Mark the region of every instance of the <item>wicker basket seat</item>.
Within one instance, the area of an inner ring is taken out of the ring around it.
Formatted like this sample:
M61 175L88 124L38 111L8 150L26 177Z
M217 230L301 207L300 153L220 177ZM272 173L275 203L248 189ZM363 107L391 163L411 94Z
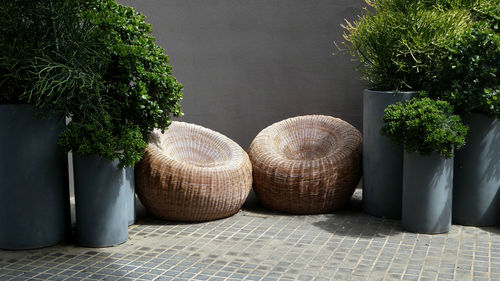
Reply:
M303 214L325 213L344 206L348 203L361 177L362 141L361 133L350 124L340 119L328 116L316 115L309 115L290 118L274 124L261 131L253 141L249 149L249 155L253 168L253 187L258 198L263 205L271 209L290 213Z
M164 133L155 130L145 151L145 155L136 168L136 191L141 202L152 215L163 219L183 221L204 221L227 217L237 213L245 201L252 186L251 164L245 151L236 143L219 133L196 125L180 122L173 122Z

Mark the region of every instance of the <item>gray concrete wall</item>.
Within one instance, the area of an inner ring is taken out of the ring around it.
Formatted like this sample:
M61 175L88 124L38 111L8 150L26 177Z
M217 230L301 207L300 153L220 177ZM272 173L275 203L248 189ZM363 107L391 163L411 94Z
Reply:
M198 124L220 132L233 139L246 149L259 131L273 123L289 117L308 114L322 114L336 116L349 122L361 130L362 102L362 83L359 79L359 74L353 71L353 65L347 55L331 55L335 50L333 42L341 40L342 30L340 26L344 18L354 19L364 4L364 0L120 0L119 2L133 7L147 16L147 20L153 25L153 33L170 58L176 77L185 85L183 105L185 115L180 120Z

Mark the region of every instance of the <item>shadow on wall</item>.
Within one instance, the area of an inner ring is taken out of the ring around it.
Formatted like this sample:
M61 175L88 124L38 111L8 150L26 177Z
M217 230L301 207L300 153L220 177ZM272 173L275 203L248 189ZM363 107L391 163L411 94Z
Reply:
M413 209L424 213L419 216L412 215L411 218L416 221L412 222L412 227L416 226L415 224L424 226L428 224L428 230L434 233L442 232L443 227L450 224L451 222L453 187L453 159L445 159L445 164L437 166L437 170L433 174L432 179L429 183L434 190L428 192L429 197L424 200L426 202L419 202L420 207L413 205Z
M491 135L484 138L484 142L479 146L486 148L493 148L486 151L490 152L486 156L486 165L484 168L484 170L489 172L482 177L484 181L493 185L496 183L498 184L498 191L494 197L490 205L491 207L485 212L488 214L497 214L497 216L500 216L500 153L500 149L494 149L494 147L500 143L500 119L494 119L489 125L491 129L487 131L489 131Z
M498 191L497 192L491 201L490 206L485 213L485 217L495 216L500 216L500 149L488 149L488 155L486 155L486 163L483 169L488 172L481 176L485 183L494 185L496 183L498 184ZM493 148L500 143L500 119L495 119L490 125L493 129L489 130L492 135L484 138L485 142L481 143L481 147L487 148ZM500 234L500 226L497 226L497 228L491 227L486 227L482 228L483 230L498 234ZM488 139L489 143L486 143ZM500 218L497 220L500 221Z
M500 149L488 149L489 154L486 157L487 163L484 170L488 171L488 174L484 175L485 181L500 182ZM490 135L482 137L484 141L481 143L480 147L494 148L500 141L500 119L493 119L489 125L488 123L488 129L485 130L485 132L489 132Z

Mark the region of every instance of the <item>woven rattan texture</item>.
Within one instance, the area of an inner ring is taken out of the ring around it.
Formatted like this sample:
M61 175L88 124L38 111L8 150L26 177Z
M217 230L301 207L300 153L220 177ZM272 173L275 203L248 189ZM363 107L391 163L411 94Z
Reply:
M249 149L249 155L253 168L253 187L257 196L264 206L270 209L299 214L311 214L328 212L342 207L348 203L361 177L362 141L361 133L350 124L340 119L328 116L318 115L309 115L290 118L274 124L261 131L253 141Z
M174 122L163 134L159 131L154 131L143 158L136 168L136 188L138 196L142 203L151 214L157 217L170 220L189 221L206 221L230 216L238 212L247 197L252 185L252 168L247 154L239 145L221 134L197 125L180 122Z

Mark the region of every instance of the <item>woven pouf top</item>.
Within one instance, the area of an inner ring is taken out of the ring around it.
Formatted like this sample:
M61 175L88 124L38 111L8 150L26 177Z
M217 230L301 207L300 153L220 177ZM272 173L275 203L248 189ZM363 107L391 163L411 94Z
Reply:
M253 169L254 190L257 196L264 206L276 210L292 213L302 214L325 213L341 207L347 204L355 189L361 175L362 141L361 133L350 124L340 119L328 116L318 115L309 115L290 118L274 124L261 131L253 141L249 149L249 154Z
M173 122L164 133L155 130L145 151L145 155L136 168L136 188L138 196L144 206L152 215L164 219L186 221L203 221L221 218L235 214L241 208L247 197L252 184L251 165L247 154L238 144L221 134L201 126L180 122Z

